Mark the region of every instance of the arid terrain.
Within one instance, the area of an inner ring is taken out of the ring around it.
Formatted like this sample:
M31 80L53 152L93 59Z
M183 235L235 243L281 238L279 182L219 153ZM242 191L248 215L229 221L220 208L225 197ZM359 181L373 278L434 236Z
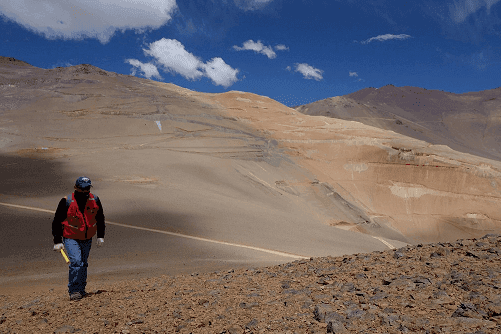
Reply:
M490 235L477 240L462 240L452 243L410 246L390 251L356 254L344 257L323 257L300 260L275 266L215 271L210 273L159 277L100 285L93 284L88 296L77 302L69 302L53 291L22 296L0 296L0 332L5 333L247 333L481 333L501 333L501 259L501 236Z
M4 300L0 330L15 332L57 331L116 332L162 332L281 332L335 331L329 323L313 317L315 307L333 307L346 331L381 329L382 313L397 315L386 331L437 331L439 326L465 330L482 328L487 334L499 329L496 293L499 283L469 289L445 291L451 299L432 312L429 306L444 285L458 272L473 279L499 280L499 237L480 239L483 235L501 233L501 166L497 141L499 89L477 93L474 98L437 93L434 106L448 106L463 116L463 98L480 102L474 121L431 107L422 115L406 115L386 100L373 109L393 113L395 126L407 129L399 133L373 114L363 117L346 109L330 117L309 105L291 109L265 96L235 91L219 94L200 93L169 84L104 71L89 64L43 70L12 58L0 57L0 224L0 294ZM104 207L107 224L105 246L91 250L89 273L90 291L99 291L69 309L66 291L67 267L59 254L52 251L51 222L59 199L71 193L76 177L89 176ZM391 300L383 307L369 300L382 289L392 296L406 289L390 282L404 275L417 290L412 296L420 306L401 307L401 300ZM450 316L465 303L473 304L483 322ZM369 90L334 99L373 106ZM363 273L368 283L355 298L339 284L356 284ZM350 300L369 319L364 326L348 314ZM319 271L337 266L326 284L317 282ZM156 320L130 323L151 308ZM79 326L82 309L88 319L107 324ZM481 303L467 301L472 290L484 296ZM96 303L113 313L104 316L89 305ZM412 123L433 122L421 132ZM315 299L312 294L327 289L326 298ZM24 310L31 309L40 317L27 319ZM432 284L413 282L415 277L427 277ZM39 300L26 308L17 301ZM208 286L229 276L228 284ZM381 92L408 88L382 87ZM362 266L365 257L372 265ZM404 314L417 319L403 320ZM458 239L478 240L456 243Z
M367 88L348 95L334 97L294 108L307 115L318 115L359 122L383 129L389 130L428 142L433 144L446 145L455 150L489 158L497 160L501 157L501 144L499 140L501 133L501 87L491 90L458 94L409 86L397 87L389 84L380 88Z

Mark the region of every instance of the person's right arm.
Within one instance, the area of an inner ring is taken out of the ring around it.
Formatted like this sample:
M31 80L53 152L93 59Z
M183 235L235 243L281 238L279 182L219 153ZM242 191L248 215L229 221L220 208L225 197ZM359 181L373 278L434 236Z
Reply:
M54 240L54 244L62 244L63 227L62 223L65 219L66 221L67 213L66 198L62 198L59 203L52 223L52 233Z

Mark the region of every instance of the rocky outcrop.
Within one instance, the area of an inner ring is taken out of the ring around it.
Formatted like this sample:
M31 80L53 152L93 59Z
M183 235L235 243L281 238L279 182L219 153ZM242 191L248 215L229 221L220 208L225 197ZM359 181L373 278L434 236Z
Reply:
M488 235L479 239L458 240L450 243L410 246L390 251L335 257L313 258L270 267L228 270L172 277L165 276L135 281L121 282L103 286L78 302L70 302L65 294L47 293L16 298L7 296L0 296L0 333L31 333L35 332L74 333L114 332L119 333L389 333L501 333L501 235Z

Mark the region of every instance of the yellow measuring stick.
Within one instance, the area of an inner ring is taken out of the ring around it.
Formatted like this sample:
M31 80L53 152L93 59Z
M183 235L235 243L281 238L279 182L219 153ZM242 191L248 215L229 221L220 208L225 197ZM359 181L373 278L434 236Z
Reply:
M70 261L63 249L61 248L60 250L62 255L64 258L66 262L67 263L71 262Z

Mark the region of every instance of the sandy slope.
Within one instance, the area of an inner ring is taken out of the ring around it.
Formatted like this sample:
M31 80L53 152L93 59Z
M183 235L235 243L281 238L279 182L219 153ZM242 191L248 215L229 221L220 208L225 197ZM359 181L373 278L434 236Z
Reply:
M359 123L323 117L307 116L265 97L246 93L203 94L167 84L106 72L89 65L43 70L3 58L0 73L0 172L3 177L0 202L53 211L60 198L70 193L75 178L84 174L93 180L95 192L101 197L109 223L106 248L93 252L93 279L131 277L127 267L133 258L137 267L135 275L151 276L169 272L186 272L180 258L204 272L219 266L267 265L289 261L291 257L259 251L245 251L247 246L305 257L352 254L403 246L408 243L443 241L464 237L477 237L500 229L498 184L500 167L499 162L462 153ZM30 209L4 209L2 224L4 233L0 249L3 273L14 272L26 282L49 281L54 273L65 273L60 258L51 251L50 228L51 212L29 216ZM201 237L209 242L181 237L182 242L167 238L164 232ZM15 272L12 259L20 263L31 262ZM43 254L44 265L32 258L38 253ZM19 226L33 235L31 239L19 231ZM230 243L211 248L214 241ZM145 228L140 231L123 225Z
M54 211L60 198L71 192L74 181L80 174L89 176L95 186L94 191L102 200L108 222L107 248L92 253L95 279L114 272L117 278L130 276L128 253L132 253L135 262L150 262L156 264L136 271L148 275L186 270L178 258L186 258L191 268L196 263L203 271L219 265L265 265L289 261L290 257L256 251L234 256L249 246L301 256L339 255L386 249L406 244L389 238L384 242L369 235L332 227L327 224L330 195L321 193L324 187L309 170L304 168L269 135L230 115L225 107L211 97L174 86L106 72L89 65L81 65L65 69L42 70L26 65L20 66L10 64L3 66L0 79L1 137L2 141L0 171L3 177L0 202ZM15 272L27 282L42 280L48 285L53 274L64 272L60 257L51 251L50 230L51 212L45 212L32 218L29 209L4 209L2 224L5 233L0 247L3 273L15 270L8 260L16 258L18 263L32 263ZM157 235L168 232L236 244L215 250L195 240L185 238L177 247L163 246ZM357 218L361 211L348 207L341 210L345 216ZM44 265L33 263L32 258L37 252L44 252ZM158 231L140 232L111 222L141 227ZM29 240L24 234L16 232L20 224L35 237ZM139 250L129 252L127 243ZM199 261L200 256L213 260Z
M411 242L427 242L450 240L466 236L475 237L491 231L499 231L501 219L497 208L500 203L500 176L501 164L497 161L455 151L443 145L434 145L389 131L365 125L361 123L320 116L307 116L281 105L274 101L250 94L230 92L212 98L226 107L230 114L247 122L276 140L280 148L287 149L289 154L296 157L300 164L315 175L323 187L323 192L331 200L321 199L326 205L322 208L329 218L325 223L337 226L349 226L358 231ZM351 212L360 212L359 217L342 212L348 206Z

